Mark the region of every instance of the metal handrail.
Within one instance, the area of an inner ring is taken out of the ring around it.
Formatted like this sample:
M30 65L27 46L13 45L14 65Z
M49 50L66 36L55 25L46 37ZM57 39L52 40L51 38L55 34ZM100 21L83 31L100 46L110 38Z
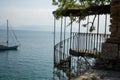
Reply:
M55 63L60 63L61 60L64 60L70 56L69 52L70 48L73 50L87 52L87 51L90 52L95 52L95 53L99 58L100 54L102 45L102 43L106 41L106 39L110 37L110 34L105 34L99 33L101 34L95 33L77 33L73 32L71 37L61 41L62 42L57 43L54 47L55 47L55 56L54 54L55 58ZM71 69L71 72L76 74L77 76L80 72L81 74L81 72L76 71L78 66L78 63L81 63L79 62L78 61L77 58L72 58L71 61L71 67L70 65ZM81 59L84 61L86 61L85 63L87 68L89 66L91 65L86 64L87 61L88 64L87 57L86 59L85 57ZM70 46L71 44L71 48ZM82 69L81 70L82 72Z

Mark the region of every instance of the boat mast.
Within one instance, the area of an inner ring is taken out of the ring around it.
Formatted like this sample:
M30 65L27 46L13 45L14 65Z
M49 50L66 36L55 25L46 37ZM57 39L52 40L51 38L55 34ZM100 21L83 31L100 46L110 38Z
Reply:
M9 43L9 30L8 23L8 19L7 22L7 47Z

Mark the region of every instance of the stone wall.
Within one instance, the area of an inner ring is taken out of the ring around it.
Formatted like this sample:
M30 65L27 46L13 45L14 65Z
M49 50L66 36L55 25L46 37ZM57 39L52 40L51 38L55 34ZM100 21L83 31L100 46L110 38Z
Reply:
M110 38L106 40L106 42L102 44L102 50L101 57L105 59L120 59L120 46L119 48L120 44L120 0L112 0L111 5L111 15L110 13L111 18L110 22L111 22L110 28L111 34Z
M114 43L120 43L120 0L112 0L111 7L111 16L110 14L111 18L111 21L110 19L111 25L110 26L111 36L107 41L107 42Z
M119 47L120 45L111 43L103 43L102 46L102 52L100 56L101 58L105 59L109 59L110 60L114 59L114 60L119 58L120 60L120 54L119 56L120 52L120 48Z

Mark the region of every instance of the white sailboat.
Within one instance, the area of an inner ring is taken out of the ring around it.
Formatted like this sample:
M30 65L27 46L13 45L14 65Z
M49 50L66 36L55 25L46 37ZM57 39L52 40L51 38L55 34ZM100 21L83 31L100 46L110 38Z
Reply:
M0 51L11 50L17 50L17 49L19 46L19 44L11 45L9 45L9 32L8 19L7 21L7 39L6 44L0 44Z

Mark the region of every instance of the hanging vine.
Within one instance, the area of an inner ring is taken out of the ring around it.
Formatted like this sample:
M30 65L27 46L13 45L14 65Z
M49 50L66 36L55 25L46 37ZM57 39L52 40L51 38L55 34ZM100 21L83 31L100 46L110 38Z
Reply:
M95 30L95 26L94 25L95 19L97 15L95 15L92 22L89 22L85 24L83 24L83 27L87 27L87 25L91 24L89 31L89 32L93 32L91 31Z

